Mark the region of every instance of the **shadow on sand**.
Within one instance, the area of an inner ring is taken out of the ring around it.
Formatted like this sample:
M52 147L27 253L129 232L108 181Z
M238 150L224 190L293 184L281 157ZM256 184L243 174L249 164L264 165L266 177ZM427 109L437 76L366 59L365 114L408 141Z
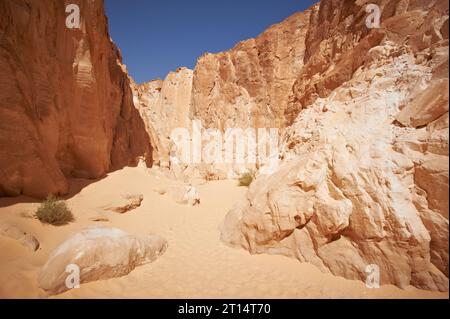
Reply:
M58 197L64 200L67 200L71 198L80 193L83 189L91 184L95 183L107 177L109 175L105 175L105 176L95 179L72 178L68 179L69 185L69 192L65 195ZM42 199L30 197L30 196L21 195L14 197L0 197L0 208L12 206L16 204L23 203L41 203Z

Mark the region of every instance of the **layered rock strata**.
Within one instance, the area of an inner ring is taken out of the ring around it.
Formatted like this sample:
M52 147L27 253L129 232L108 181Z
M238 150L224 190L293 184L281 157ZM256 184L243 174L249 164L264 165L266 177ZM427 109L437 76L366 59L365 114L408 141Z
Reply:
M412 285L423 289L448 291L448 31L448 2L430 1L425 4L412 1L378 1L382 10L381 29L367 30L360 2L350 5L351 1L323 1L311 13L311 27L306 40L305 65L293 87L294 98L286 113L289 126L284 132L281 156L283 162L278 171L270 175L260 175L250 187L248 194L231 210L222 226L222 240L230 245L242 247L253 253L273 253L287 255L316 265L323 270L350 279L367 280L367 270L374 265L379 269L381 284L394 284L401 287Z
M68 177L97 178L112 170L128 165L135 165L139 156L147 156L147 162L151 164L151 148L144 124L133 104L133 99L126 70L122 64L120 52L110 39L102 1L73 0L80 10L80 28L68 28L65 21L68 16L64 2L47 0L41 1L19 1L7 0L0 3L0 39L0 196L24 194L43 198L50 193L63 194L68 191Z

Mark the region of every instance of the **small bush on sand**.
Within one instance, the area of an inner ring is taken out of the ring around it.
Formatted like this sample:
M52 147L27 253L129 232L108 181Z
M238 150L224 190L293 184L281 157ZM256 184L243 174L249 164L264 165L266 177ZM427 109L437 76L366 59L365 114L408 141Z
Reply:
M248 187L252 182L255 178L255 172L251 171L249 172L243 173L239 178L239 186L244 186Z
M40 207L36 210L35 216L43 223L51 224L57 226L64 225L74 220L74 218L71 211L63 200L60 200L53 195L49 195L46 200L41 203Z

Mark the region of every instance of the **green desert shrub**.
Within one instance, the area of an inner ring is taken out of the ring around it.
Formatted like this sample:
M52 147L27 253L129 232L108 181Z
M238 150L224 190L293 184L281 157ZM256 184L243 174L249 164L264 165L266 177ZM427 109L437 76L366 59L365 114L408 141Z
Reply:
M248 187L252 182L255 178L255 172L251 171L249 172L243 173L239 178L239 186L244 186Z
M74 220L73 214L65 202L52 195L49 195L46 200L42 202L40 206L37 210L35 216L43 223L51 224L57 226L64 225Z

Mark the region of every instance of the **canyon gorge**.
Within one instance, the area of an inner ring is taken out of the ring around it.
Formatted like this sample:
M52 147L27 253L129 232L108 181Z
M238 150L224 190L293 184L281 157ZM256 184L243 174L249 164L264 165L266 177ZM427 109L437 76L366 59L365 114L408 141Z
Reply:
M209 266L209 259L230 263L231 272L213 269L226 296L252 296L251 283L247 295L228 287L229 277L240 270L241 262L250 265L241 276L267 281L264 272L276 265L283 282L270 277L273 286L299 283L282 291L281 296L308 297L296 291L315 284L302 282L299 276L310 271L312 278L327 278L334 297L348 296L354 286L361 298L368 266L377 265L382 290L367 297L406 296L415 297L448 296L448 190L449 153L448 84L448 2L443 0L324 0L269 27L256 38L244 40L227 51L200 55L193 70L182 66L162 78L139 84L129 75L119 50L110 37L103 1L73 0L80 6L81 22L79 30L65 27L65 1L4 1L0 2L0 76L0 228L9 238L0 244L4 252L0 267L0 296L17 296L7 290L9 275L25 286L16 293L32 297L66 293L67 297L106 296L99 280L104 278L108 289L116 292L142 276L150 277L140 265L151 261L157 274L171 275L178 270L176 254L200 254L185 266L197 268L196 259ZM204 129L216 129L224 134L229 128L277 128L280 142L276 156L277 167L268 173L263 162L239 164L180 162L180 151L170 137L174 129L183 128L191 132L193 121L200 121ZM51 193L65 198L74 209L75 223L53 229L32 218L23 218ZM82 262L82 289L67 292L63 285L64 263ZM142 285L129 292L133 296L199 296L195 282L187 289L148 293ZM23 235L9 226L1 228L3 222L25 228L26 240L38 252L24 251L14 256L11 237L24 242ZM380 7L380 25L374 29L367 25L369 3ZM256 176L248 188L237 187L235 179L249 171ZM104 208L112 205L113 197L120 198L119 213ZM113 229L82 229L104 221ZM107 265L115 250L121 253L112 263L118 267L116 271ZM94 269L88 266L100 252L101 265ZM192 248L204 242L208 257ZM165 287L164 278L144 280ZM194 232L203 219L208 229ZM224 296L211 288L206 296ZM11 275L10 267L21 269L18 275ZM314 297L327 297L327 293L318 290ZM141 237L150 230L160 236ZM124 228L129 235L114 228ZM77 258L80 251L88 255ZM94 246L88 244L99 237Z

